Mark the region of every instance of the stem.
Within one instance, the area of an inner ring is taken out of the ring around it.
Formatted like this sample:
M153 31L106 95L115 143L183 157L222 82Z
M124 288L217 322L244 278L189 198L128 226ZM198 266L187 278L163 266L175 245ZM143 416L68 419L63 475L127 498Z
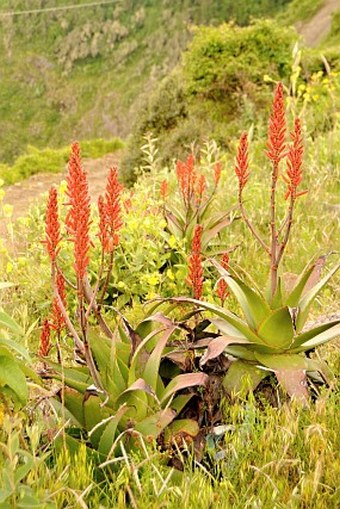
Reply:
M97 280L96 285L94 289L93 294L91 299L88 303L88 308L86 314L86 319L88 319L93 307L99 289L100 281L101 280L104 268L104 250L102 247L101 255L101 259L99 271ZM83 283L83 289L84 287L84 281Z
M102 289L101 294L98 305L97 304L98 310L99 312L103 302L103 301L110 279L112 273L114 256L114 251L111 251L110 256L108 269L104 284Z
M84 348L84 352L86 363L94 382L95 386L99 388L104 391L104 388L100 379L99 373L95 365L90 346L88 340L88 324L87 315L84 308L84 290L82 282L77 277L78 296L79 308L80 320L80 324L82 331Z
M87 279L88 278L84 278L83 285L84 294L85 298L89 304L90 302L93 300L92 309L98 321L98 323L103 332L109 339L113 339L113 334L109 327L106 323L101 313L95 297L93 299L93 291Z
M242 197L242 192L240 189L238 196L239 205L242 216L244 221L257 241L259 242L266 252L270 255L270 250L263 240L257 232L254 227L247 215L243 204Z
M281 260L289 239L290 234L293 221L293 214L294 208L295 198L293 194L291 194L290 199L289 209L288 211L286 225L287 223L285 234L282 243L280 244L278 253L277 258L277 264L279 264Z
M270 224L271 232L271 247L270 251L271 265L270 271L271 277L271 293L272 299L276 293L277 285L277 280L278 264L277 257L278 237L276 225L276 188L278 177L278 162L273 162L272 180L271 195L271 220Z
M84 345L72 323L65 308L61 298L58 291L55 280L56 278L56 267L55 263L52 263L51 271L52 279L52 284L54 295L57 300L59 308L62 314L68 329L74 340L76 346L80 353L84 354L85 352Z

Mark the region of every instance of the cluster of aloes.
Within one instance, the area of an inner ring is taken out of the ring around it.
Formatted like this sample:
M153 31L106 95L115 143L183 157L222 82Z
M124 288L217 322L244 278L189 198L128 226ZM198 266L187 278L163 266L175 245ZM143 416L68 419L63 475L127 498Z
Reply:
M222 170L222 164L219 160L214 164L212 174L207 178L203 172L199 173L195 161L194 155L190 154L185 162L178 160L176 166L176 174L178 186L178 191L168 199L168 185L166 180L162 182L160 188L160 195L164 203L164 212L168 227L171 234L180 239L185 239L189 247L194 239L196 225L203 226L201 242L202 250L205 250L211 240L219 234L223 229L231 224L233 219L231 210L219 212L214 211L214 202L220 181Z
M243 375L248 375L252 390L271 372L275 374L282 387L291 395L304 402L308 401L307 375L317 380L326 375L324 364L307 358L304 353L332 339L340 334L340 320L335 320L312 329L304 330L310 308L320 291L338 269L340 265L336 266L320 281L320 273L326 260L324 256L310 262L300 276L296 278L291 288L286 288L284 277L279 274L279 268L290 236L296 200L307 192L298 190L302 180L303 141L300 118L295 119L290 146L286 141L286 123L283 90L283 85L279 83L276 89L269 125L269 134L266 154L272 166L270 209L270 244L265 242L249 218L244 205L243 192L249 178L248 140L245 132L241 136L236 159L235 172L239 180L238 202L242 217L252 234L263 248L270 261L269 285L264 293L253 282L249 285L231 269L212 260L226 286L234 295L244 315L243 319L220 307L197 300L201 295L200 289L203 281L203 274L200 268L201 260L192 253L191 280L195 299L178 298L176 302L191 302L211 312L214 317L204 323L212 324L218 331L218 335L209 341L207 350L200 360L201 367L224 353L231 355L234 360L224 378L223 384L229 393L240 388ZM288 202L288 210L285 219L278 226L277 209L277 186L279 178L283 179L287 186L285 197ZM286 174L281 169L283 160L286 160ZM201 228L195 231L201 234ZM197 249L193 243L193 252Z
M105 195L98 198L98 237L101 247L101 262L95 286L91 287L88 274L93 240L90 235L91 214L87 178L81 163L79 147L75 142L72 148L67 179L68 210L65 221L67 239L73 243L73 249L75 281L67 281L60 266L59 259L63 239L56 189L50 189L46 213L45 244L50 260L54 296L51 317L43 323L39 352L45 364L44 377L59 379L63 385L52 402L57 409L66 408L73 425L88 432L91 445L97 449L102 460L113 453L115 440L119 434L128 430L129 436L140 433L144 436L156 438L166 429L170 439L172 424L183 408L193 396L192 392L176 395L178 391L207 383L207 375L201 372L192 373L188 370L176 370L161 376L160 367L170 339L178 341L181 334L181 327L160 314L149 317L134 329L118 311L114 311L116 325L113 331L102 313L103 300L110 278L114 262L115 250L119 242L119 232L122 226L120 197L121 191L117 169L111 169L108 178ZM67 367L63 359L60 343L61 333L65 329L74 341L76 358L80 365ZM174 424L174 433L198 434L198 425L196 421L185 419ZM74 292L77 300L76 321L71 316L66 306L65 284ZM54 329L56 336L58 362L53 362L47 358L51 347L51 333ZM70 436L68 440L71 446L76 444Z

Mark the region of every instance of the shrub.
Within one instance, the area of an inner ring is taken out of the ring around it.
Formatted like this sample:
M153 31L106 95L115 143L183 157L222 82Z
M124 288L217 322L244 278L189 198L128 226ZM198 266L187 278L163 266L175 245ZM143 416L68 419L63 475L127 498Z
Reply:
M235 103L235 96L249 91L249 85L253 84L255 89L263 87L263 74L271 74L275 80L288 77L290 73L291 53L296 34L293 29L283 28L273 21L255 21L249 27L241 28L232 24L224 24L218 27L202 27L198 28L188 50L184 55L184 72L187 82L188 92L193 95L197 95L219 101L228 101L230 109Z

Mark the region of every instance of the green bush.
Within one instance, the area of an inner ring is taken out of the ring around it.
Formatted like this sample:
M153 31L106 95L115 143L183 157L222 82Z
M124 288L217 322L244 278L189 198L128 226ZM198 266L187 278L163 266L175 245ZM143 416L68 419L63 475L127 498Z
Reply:
M4 180L5 184L12 184L38 173L57 173L62 171L67 163L69 155L69 147L54 149L49 148L41 150L35 147L28 145L27 152L16 159L12 167L5 164L0 164L0 178ZM83 156L89 158L99 158L108 153L110 153L122 148L124 145L120 139L114 138L111 140L104 140L100 139L88 140L81 142Z
M254 21L249 27L241 28L232 24L224 24L218 27L202 27L198 28L188 50L184 55L184 70L188 91L192 95L199 95L204 98L219 101L228 101L231 110L235 101L235 96L248 92L250 82L257 88L263 86L263 74L270 74L275 80L287 78L290 74L292 48L296 38L296 34L292 28L283 28L273 21L261 21Z

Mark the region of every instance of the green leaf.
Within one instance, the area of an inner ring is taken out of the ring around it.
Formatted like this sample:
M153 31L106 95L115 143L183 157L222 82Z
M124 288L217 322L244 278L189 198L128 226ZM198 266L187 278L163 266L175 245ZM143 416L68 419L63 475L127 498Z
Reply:
M204 373L189 373L185 374L182 374L175 377L166 387L161 399L161 404L163 404L176 392L180 390L199 385L205 385L207 382L209 377Z
M7 348L16 352L25 359L28 363L32 363L32 360L27 351L22 345L10 339L0 338L0 345L2 345L6 347L9 347Z
M143 377L146 382L156 391L157 387L157 382L159 375L159 369L162 356L166 345L168 340L176 328L176 326L172 326L165 330L164 332L158 340L157 344L153 351L150 355L148 359L143 373Z
M307 361L305 357L297 354L273 354L275 355L257 353L256 351L255 356L260 363L274 371L285 369L295 369L306 370L308 366L307 365Z
M246 322L242 320L234 314L214 304L209 303L190 298L182 297L168 299L174 302L181 303L191 303L210 311L232 325L241 335L250 341L254 342L258 342L260 339L249 327Z
M0 355L0 386L6 387L7 386L16 394L19 400L22 404L26 404L28 396L28 390L25 376L14 359L8 356Z
M50 377L61 381L67 386L78 391L83 394L87 389L93 382L87 367L78 367L66 368L47 359L44 359L44 362L53 368L53 372L48 374Z
M268 315L270 308L268 304L262 296L258 294L238 278L229 274L219 263L214 260L210 260L217 269L235 296L241 307L248 324L251 328L256 330L261 323Z
M269 373L248 362L241 360L235 360L230 366L223 380L222 385L230 395L240 393L243 389L250 390L254 390L264 378L268 376Z
M166 428L164 438L165 443L170 445L170 444L174 443L178 444L178 439L184 440L188 439L192 439L196 437L199 433L200 429L197 421L192 419L180 419L173 422Z
M117 412L111 419L107 424L103 432L99 441L98 450L99 453L103 454L106 458L111 450L116 437L117 430L120 422L123 416L129 408L125 405L122 405Z
M298 336L292 346L292 351L297 352L304 352L312 349L337 337L340 337L340 326L339 321L335 322L331 322L330 327L327 328L323 327L318 327Z
M325 262L325 257L319 257L316 261L312 263L308 263L301 274L298 278L296 282L292 291L291 291L286 299L286 304L291 307L296 307L299 305L299 301L302 295L305 290L307 284L312 276L317 272L317 275L319 275L320 271L323 266Z
M288 348L292 341L294 334L294 330L291 316L288 308L286 307L271 312L271 313L262 323L258 330L259 335L266 344L273 348L282 349Z
M83 404L83 395L76 390L66 387L59 392L59 396L66 408L78 423L80 423L82 427L85 427L85 422Z
M90 434L90 438L91 442L96 449L99 443L100 438L103 432L103 428L105 424L105 420L110 416L110 409L105 406L103 408L101 398L91 393L86 393L83 399L83 405L84 419L85 429L90 432L92 429L103 421L104 421L102 425L97 427L95 431Z
M340 264L338 264L320 281L301 298L298 304L299 310L297 318L296 325L297 331L301 331L308 317L309 311L312 304L319 293L337 271L340 267Z
M156 439L163 431L172 421L176 416L176 412L170 408L167 408L147 417L141 421L136 424L134 429L139 432L144 436L148 438Z
M174 398L171 402L170 407L178 414L181 412L186 405L192 398L195 395L192 393L188 394L181 394Z
M0 311L0 328L3 327L7 328L11 330L16 334L20 335L20 336L24 334L24 331L20 325L12 318L6 313L2 311Z

